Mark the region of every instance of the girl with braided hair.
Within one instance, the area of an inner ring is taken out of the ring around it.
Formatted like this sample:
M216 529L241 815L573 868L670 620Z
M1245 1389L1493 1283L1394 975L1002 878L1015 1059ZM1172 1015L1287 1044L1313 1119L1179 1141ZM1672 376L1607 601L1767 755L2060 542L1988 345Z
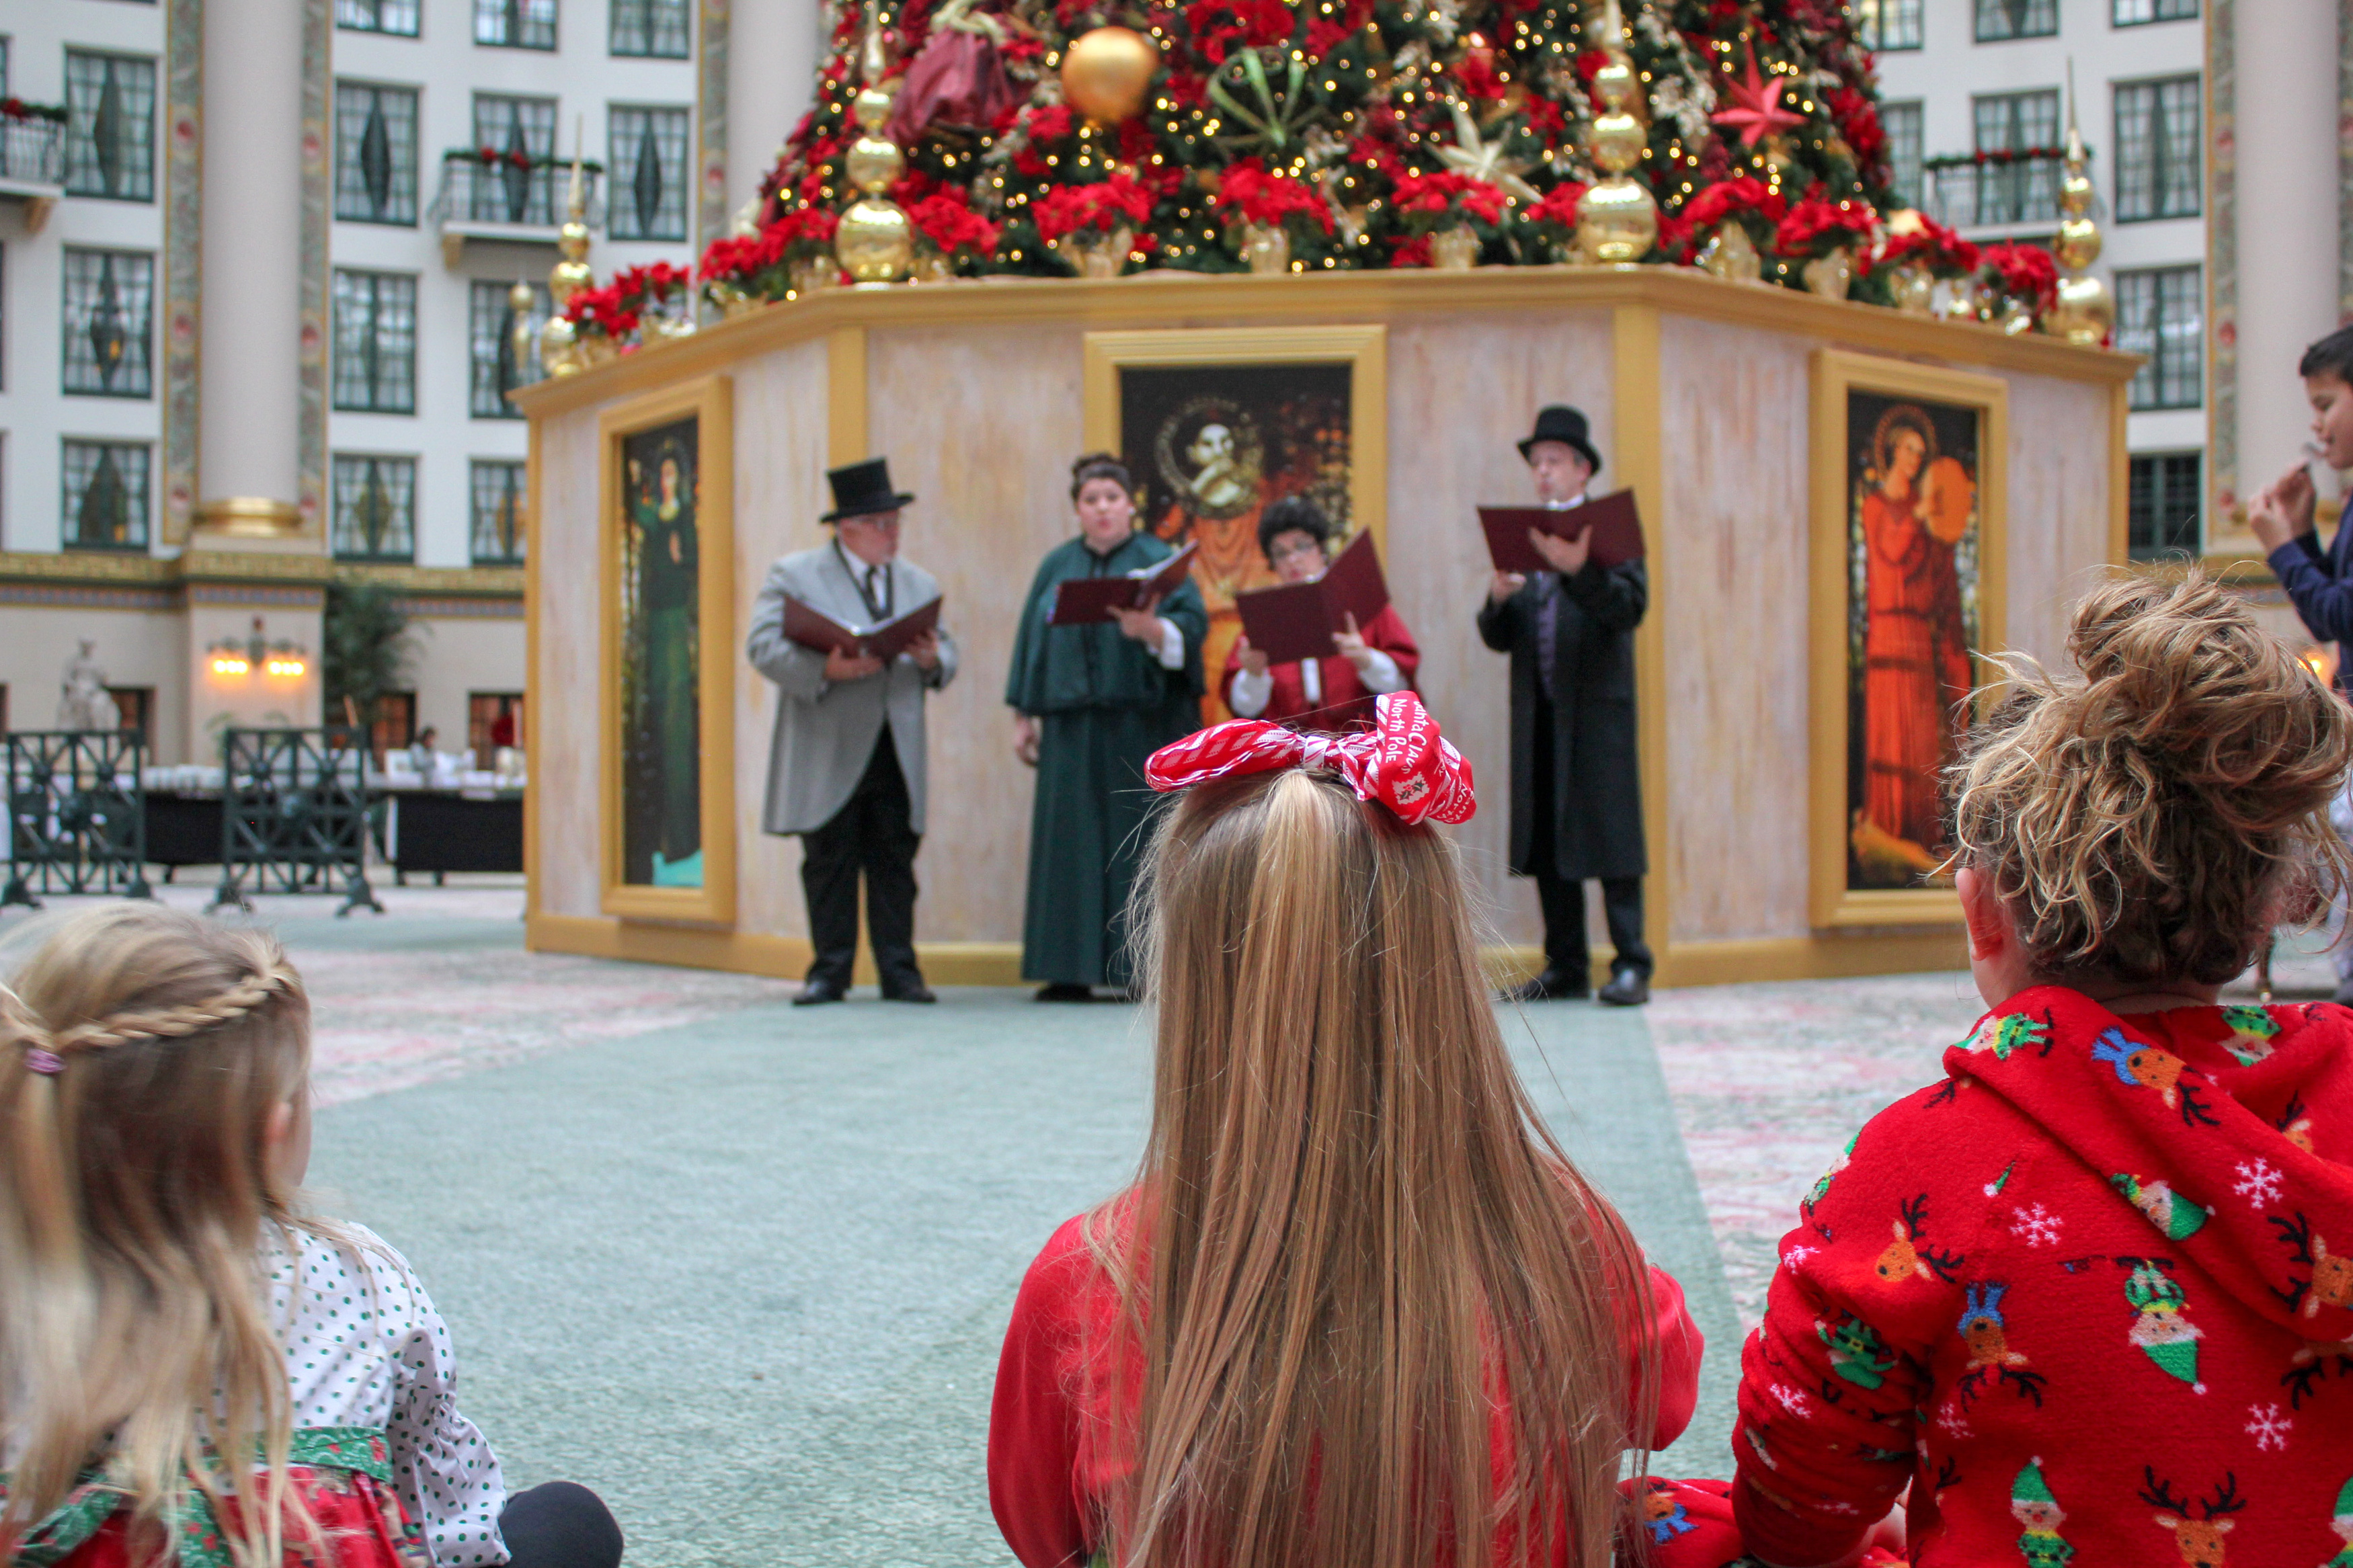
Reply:
M309 1003L301 979L274 939L153 905L116 904L62 921L0 993L0 1563L53 1568L279 1568L613 1567L621 1558L620 1531L593 1493L563 1482L507 1498L497 1458L456 1405L448 1330L406 1260L367 1230L304 1215L298 1204L311 1146Z

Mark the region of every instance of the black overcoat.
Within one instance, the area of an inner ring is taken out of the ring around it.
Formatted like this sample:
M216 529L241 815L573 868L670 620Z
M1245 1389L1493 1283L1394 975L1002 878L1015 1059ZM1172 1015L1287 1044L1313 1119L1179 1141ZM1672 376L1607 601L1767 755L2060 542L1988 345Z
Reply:
M1534 873L1533 841L1539 811L1552 812L1557 875L1573 879L1640 876L1647 872L1639 780L1633 636L1647 605L1647 574L1641 562L1607 568L1590 563L1576 574L1530 574L1525 588L1501 604L1485 600L1478 614L1478 631L1488 647L1510 654L1512 714L1510 869L1522 876ZM1552 706L1552 799L1536 800L1535 742L1539 696L1538 615L1547 597L1559 600L1555 642L1557 701Z

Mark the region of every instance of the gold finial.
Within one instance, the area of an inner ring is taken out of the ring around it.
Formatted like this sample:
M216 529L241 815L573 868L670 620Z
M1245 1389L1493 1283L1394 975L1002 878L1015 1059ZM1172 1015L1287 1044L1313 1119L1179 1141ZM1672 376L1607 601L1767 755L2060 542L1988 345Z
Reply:
M561 258L550 272L551 317L540 333L541 363L551 375L564 375L583 368L574 325L563 313L576 292L593 286L593 272L586 260L591 237L586 220L587 207L582 151L585 136L585 117L575 117L575 147L566 201L566 218L558 229L558 247Z
M1591 84L1597 110L1588 139L1588 155L1601 176L1586 194L1579 205L1577 244L1587 259L1621 266L1637 262L1655 246L1658 229L1658 205L1649 190L1627 173L1639 163L1647 146L1648 134L1642 120L1630 110L1641 84L1624 45L1625 28L1618 0L1607 0L1600 45L1607 58Z
M2065 274L2058 280L2053 303L2043 318L2044 330L2077 344L2096 345L2107 341L2114 325L2114 302L2105 284L2087 270L2102 253L2102 237L2091 214L2095 189L2088 173L2088 154L2079 132L2072 57L2068 63L2065 170L2061 182L2060 203L2063 216L2053 249L2054 258Z
M837 230L835 257L857 284L887 284L907 278L913 259L913 229L906 213L885 194L905 171L904 154L884 130L893 106L895 92L882 82L891 66L877 5L868 0L866 37L860 51L861 88L853 100L852 112L863 132L844 157L844 173L861 195L843 213Z

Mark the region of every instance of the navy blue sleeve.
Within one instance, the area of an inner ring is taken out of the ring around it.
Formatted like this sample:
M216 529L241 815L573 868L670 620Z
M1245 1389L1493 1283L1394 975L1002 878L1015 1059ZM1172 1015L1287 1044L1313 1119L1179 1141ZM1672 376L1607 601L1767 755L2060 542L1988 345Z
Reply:
M2314 536L2305 535L2272 552L2267 561L2310 634L2319 640L2353 641L2353 584L2334 574L2326 558L2316 556L2316 546L2301 543Z

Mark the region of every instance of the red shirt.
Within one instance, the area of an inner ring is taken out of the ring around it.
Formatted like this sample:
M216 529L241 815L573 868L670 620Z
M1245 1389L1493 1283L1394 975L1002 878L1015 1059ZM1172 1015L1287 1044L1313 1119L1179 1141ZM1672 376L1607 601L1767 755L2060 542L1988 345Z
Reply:
M2353 1563L2353 1013L2338 1006L2197 1007L2118 1017L2074 990L2041 986L1997 1008L1944 1058L1949 1078L1875 1116L1801 1207L1803 1222L1785 1238L1765 1321L1744 1352L1734 1507L1750 1552L1773 1562L1810 1564L1836 1558L1906 1488L1911 1560L1924 1565L2149 1563L2223 1563L2284 1568Z
M1061 1226L1027 1271L1008 1331L995 1387L988 1449L991 1505L1005 1541L1027 1568L1059 1568L1086 1562L1100 1544L1093 1538L1105 1497L1128 1471L1128 1460L1110 1447L1107 1377L1089 1372L1082 1352L1090 1326L1102 1344L1119 1318L1115 1288L1104 1279L1082 1235L1082 1218ZM1657 1344L1658 1403L1651 1447L1667 1447L1687 1425L1694 1406L1704 1341L1672 1278L1653 1267L1650 1271L1654 1319L1630 1333L1625 1353L1637 1368L1645 1336Z
M1309 704L1300 662L1269 666L1271 689L1266 710L1255 717L1303 730L1339 734L1374 721L1376 694L1365 687L1353 664L1344 657L1333 656L1316 661L1321 685L1321 702ZM1387 654L1396 663L1406 690L1412 689L1419 660L1419 647L1392 604L1359 630L1369 648ZM1220 688L1230 707L1234 677L1243 669L1239 644L1229 655Z

